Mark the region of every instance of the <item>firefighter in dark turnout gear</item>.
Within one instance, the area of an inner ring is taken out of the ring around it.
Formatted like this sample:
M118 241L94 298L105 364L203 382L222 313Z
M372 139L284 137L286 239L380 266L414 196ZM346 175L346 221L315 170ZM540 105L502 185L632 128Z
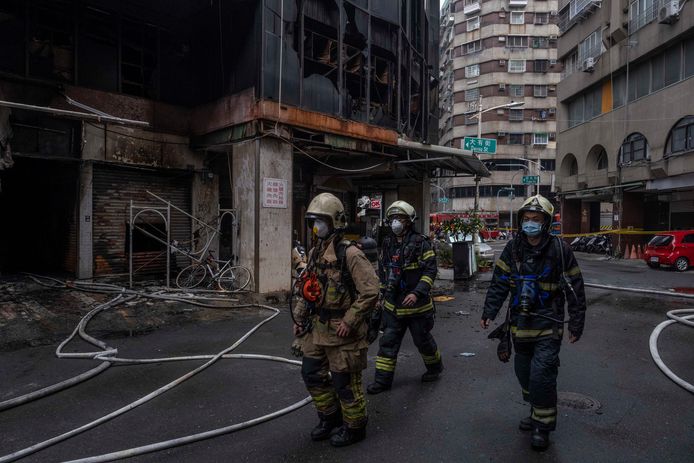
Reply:
M367 387L367 393L376 394L388 390L392 386L398 353L405 333L409 329L414 342L422 356L427 371L422 377L422 381L434 381L438 379L443 367L439 350L431 332L434 325L434 308L430 294L437 272L436 257L428 238L412 231L412 224L416 218L414 207L403 201L396 201L387 210L386 215L392 231L383 241L381 256L379 260L379 274L383 309L382 322L383 333L381 337L376 364L375 381Z
M362 372L367 366L367 322L378 298L378 280L372 265L359 248L351 242L342 239L342 231L347 225L342 203L333 194L323 193L313 198L305 216L310 221L318 244L310 250L304 279L300 279L303 298L294 310L296 340L293 349L302 351L302 376L318 412L319 423L310 434L313 440L330 439L331 445L339 447L356 443L364 438L367 421L366 403L362 386ZM331 432L339 426L337 434Z
M517 237L507 244L495 266L492 283L487 293L480 326L486 329L497 315L510 292L510 328L515 350L514 369L522 390L523 399L531 404L531 415L520 422L519 429L532 431L531 444L535 450L545 450L549 444L549 432L555 430L557 413L557 396L556 385L559 363L559 354L564 324L565 306L568 302L568 318L569 342L574 343L581 337L584 327L586 305L582 275L571 249L558 238L548 234L553 212L553 205L540 194L527 199L518 212L519 231Z

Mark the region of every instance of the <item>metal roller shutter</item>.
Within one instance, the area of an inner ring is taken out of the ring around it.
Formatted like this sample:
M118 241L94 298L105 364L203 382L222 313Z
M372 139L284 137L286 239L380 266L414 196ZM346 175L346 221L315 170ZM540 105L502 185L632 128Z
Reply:
M93 176L93 241L94 275L121 274L128 272L128 228L130 200L137 205L160 206L164 205L147 194L148 190L171 202L176 206L189 213L191 209L191 172L133 168L105 165L95 165ZM166 257L164 244L148 249L133 252L133 267L140 270L137 274L156 274L165 275ZM191 219L172 209L171 214L171 238L187 244L191 238ZM139 216L138 224L146 223L155 235L157 227L162 228L161 236L165 237L162 220L154 214L149 213ZM188 259L179 254L176 258L175 264L180 268L189 264ZM133 239L135 246L138 238Z

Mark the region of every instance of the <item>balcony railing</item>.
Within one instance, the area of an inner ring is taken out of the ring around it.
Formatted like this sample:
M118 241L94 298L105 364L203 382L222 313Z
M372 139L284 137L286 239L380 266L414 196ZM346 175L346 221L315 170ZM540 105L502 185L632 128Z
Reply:
M629 10L629 22L628 31L630 35L634 33L656 19L657 19L661 2L657 0L651 0L647 1L641 0L631 2Z
M560 34L562 34L572 27L572 26L586 18L596 10L601 7L602 0L571 0L560 12L558 25Z
M527 0L509 0L509 8L523 8L527 6Z
M465 15L471 15L477 13L482 10L481 9L480 2L478 1L474 1L476 2L470 3L465 5L463 10Z

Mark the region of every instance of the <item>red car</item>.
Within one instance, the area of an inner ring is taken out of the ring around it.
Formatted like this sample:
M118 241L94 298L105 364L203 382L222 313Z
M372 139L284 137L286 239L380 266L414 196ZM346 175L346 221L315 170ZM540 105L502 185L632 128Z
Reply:
M678 271L685 272L690 266L694 265L694 230L676 231L655 235L647 245L644 254L644 259L650 268L657 268L661 265L673 265Z

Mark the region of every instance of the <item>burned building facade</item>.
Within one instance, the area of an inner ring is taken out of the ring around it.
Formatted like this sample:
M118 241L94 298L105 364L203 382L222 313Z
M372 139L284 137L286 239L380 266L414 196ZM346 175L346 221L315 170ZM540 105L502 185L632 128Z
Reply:
M145 235L130 233L132 211L141 206L164 207L150 192L170 203L167 221L152 213L142 221L154 233L168 231L167 239L195 246L211 234L199 223L216 223L222 210L234 210L233 223L221 224L221 234L209 237L220 256L251 268L255 291L265 292L288 288L291 239L307 237L302 212L313 194L327 190L343 198L352 222L357 222L356 199L366 195L386 202L399 198L413 202L426 218L431 175L443 169L487 176L486 168L457 150L437 151L438 101L438 2L419 0L173 0L100 2L95 0L7 0L0 5L0 136L3 146L0 199L0 272L25 270L63 272L82 278L127 273L131 245L136 268L162 271L167 247ZM186 257L176 254L173 263L185 266ZM369 233L363 220L356 233Z

